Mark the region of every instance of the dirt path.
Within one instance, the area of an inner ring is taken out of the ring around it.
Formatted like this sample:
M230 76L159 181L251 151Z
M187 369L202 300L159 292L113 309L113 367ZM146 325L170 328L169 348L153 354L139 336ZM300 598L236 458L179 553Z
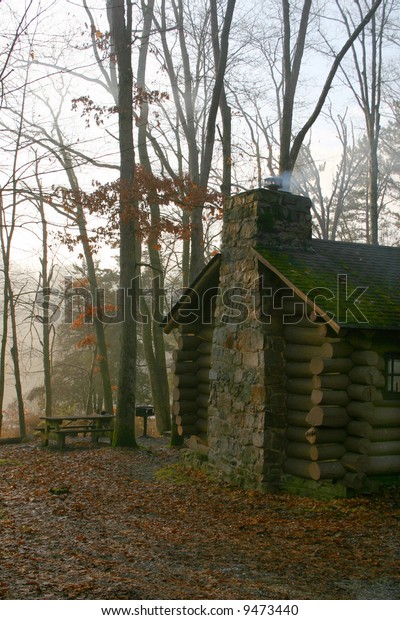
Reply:
M378 498L322 502L283 495L265 495L211 483L203 474L187 472L179 463L179 453L165 446L165 442L142 439L143 449L136 451L100 446L93 448L86 442L76 440L63 454L54 449L43 449L36 443L0 447L0 599L181 599L229 599L244 600L267 599L400 599L400 500L398 490Z

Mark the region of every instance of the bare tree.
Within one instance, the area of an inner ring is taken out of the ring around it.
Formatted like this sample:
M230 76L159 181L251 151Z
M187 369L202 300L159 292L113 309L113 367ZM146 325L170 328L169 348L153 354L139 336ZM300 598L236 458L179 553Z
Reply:
M165 0L161 1L160 19L154 19L161 38L163 49L163 58L170 81L173 99L179 121L179 126L182 130L185 138L188 155L188 172L192 182L203 188L207 188L209 180L214 149L217 116L221 101L223 106L223 84L227 64L231 25L235 6L235 0L228 0L220 34L219 42L214 41L214 56L215 62L213 83L211 91L207 96L209 99L207 109L203 108L205 123L204 135L199 134L199 126L196 111L196 103L199 93L198 89L201 82L197 72L202 65L203 47L198 47L198 60L190 58L185 25L185 17L190 20L190 9L184 6L183 0L172 0L173 17L176 26L180 57L179 61L183 74L181 78L172 46L168 42L167 34L169 30ZM204 266L204 245L202 219L204 205L199 205L193 208L191 216L190 280L194 279ZM210 0L210 9L203 18L208 22L211 9L212 15L212 37L217 37L216 0ZM192 74L191 59L196 68L196 74ZM227 127L227 117L225 113L225 131ZM224 144L229 146L227 135Z
M112 40L115 51L115 58L118 68L118 130L120 157L120 275L121 305L125 310L125 316L122 326L118 399L113 444L117 446L127 446L136 447L135 430L135 407L137 344L137 330L136 317L138 294L137 284L138 266L136 245L137 227L134 215L136 206L131 204L131 191L133 183L135 159L133 137L133 106L132 101L133 81L131 47L132 37L132 1L107 0Z
M383 56L383 47L385 39L385 32L394 3L386 0L381 5L380 11L376 11L372 16L368 27L364 28L357 42L352 44L353 63L357 80L353 80L349 72L343 72L344 77L364 115L369 146L368 153L369 170L367 212L366 222L367 230L367 241L373 244L378 244L378 220L379 204L378 187L379 183L378 154L380 131L380 115L382 84ZM355 20L360 18L365 10L371 9L371 3L366 0L355 0L356 10L356 17L337 0L336 1L349 35L355 26Z

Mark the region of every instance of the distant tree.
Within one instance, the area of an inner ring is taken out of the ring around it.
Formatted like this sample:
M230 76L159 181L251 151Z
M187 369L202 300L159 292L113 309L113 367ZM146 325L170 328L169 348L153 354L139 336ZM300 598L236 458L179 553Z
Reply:
M377 11L373 14L369 23L363 30L357 42L352 43L353 61L356 80L347 69L343 71L344 77L364 115L368 145L368 190L366 208L367 206L367 242L378 245L379 195L379 178L378 155L381 124L380 118L381 112L383 69L383 48L385 41L385 34L394 5L393 1L385 0ZM355 0L350 11L348 6L344 8L338 0L336 1L349 36L355 27L355 22L362 17L364 11L371 8L371 2L367 0ZM354 3L356 15L354 15Z
M193 24L192 6L181 0L173 0L171 4L171 15L167 12L165 0L161 0L160 15L153 17L162 42L162 61L170 81L172 97L176 112L176 144L175 155L180 166L184 157L187 157L188 174L191 181L205 190L209 183L215 140L217 114L221 104L224 114L225 134L228 127L228 113L224 100L224 80L227 64L231 25L235 7L235 0L227 0L225 13L219 30L217 20L217 6L215 0L211 0L198 27ZM190 268L184 267L183 271L189 273L188 280L192 281L204 266L204 243L202 223L204 204L199 204L192 208L190 219L191 230L190 243ZM225 186L228 182L226 164L230 164L227 153L230 137L225 135L224 144L226 159L224 168L225 172ZM205 46L209 46L215 66L209 66L209 55L205 55ZM193 42L190 38L187 29L189 24L194 26ZM167 36L172 32L176 39L172 43ZM213 75L212 86L204 78ZM162 150L156 147L156 153L160 155L163 164ZM185 142L185 151L181 144L181 131ZM201 83L205 87L203 92L199 90ZM176 169L175 176L180 173Z

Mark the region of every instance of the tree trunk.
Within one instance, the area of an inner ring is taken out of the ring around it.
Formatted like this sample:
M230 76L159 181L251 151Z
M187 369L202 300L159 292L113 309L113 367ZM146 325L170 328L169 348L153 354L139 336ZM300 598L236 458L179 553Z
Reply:
M52 320L49 305L45 300L43 307L42 339L43 364L44 385L45 393L45 413L46 417L51 417L53 413L52 400L51 367L51 351L50 336L52 327L51 322ZM36 178L39 191L38 208L40 215L42 227L42 245L41 272L42 288L44 293L50 292L51 280L48 267L48 238L47 223L44 206L44 202L42 192L42 187L40 181L38 168L36 168Z
M125 21L125 3L121 0L109 0L111 24L111 33L118 65L118 120L120 159L120 298L121 306L125 311L125 317L122 324L118 399L113 440L113 445L137 447L135 436L135 405L137 346L137 329L136 322L138 291L137 274L135 206L132 202L132 190L134 174L133 115L132 101L133 81L131 59L132 21L132 3L128 0Z
M147 322L143 327L143 340L146 362L149 370L153 402L158 432L162 434L171 430L171 418L167 369L164 340L163 333L159 326L159 317L154 317L154 311L161 316L163 312L163 296L164 280L161 260L159 252L156 248L158 237L150 235L147 244L153 278L153 308L149 309L144 302L144 309ZM150 0L146 6L143 5L144 19L138 64L137 79L137 88L145 93L146 83L146 71L147 57L153 14L154 0ZM138 150L140 163L148 172L152 171L147 145L148 104L145 98L141 102L138 123ZM152 204L150 208L151 212L151 225L153 230L158 231L160 220L160 210L157 204Z

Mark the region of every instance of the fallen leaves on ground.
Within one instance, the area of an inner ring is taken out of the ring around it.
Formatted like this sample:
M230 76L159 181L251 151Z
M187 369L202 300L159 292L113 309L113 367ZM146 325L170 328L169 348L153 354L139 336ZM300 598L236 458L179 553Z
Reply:
M211 482L203 473L186 471L179 462L179 453L161 444L148 449L134 450L95 446L76 439L64 452L41 448L35 443L0 447L0 599L7 599L178 600L210 599L257 600L266 599L400 599L399 560L400 496L395 489L377 497L322 501L279 494L261 494Z

